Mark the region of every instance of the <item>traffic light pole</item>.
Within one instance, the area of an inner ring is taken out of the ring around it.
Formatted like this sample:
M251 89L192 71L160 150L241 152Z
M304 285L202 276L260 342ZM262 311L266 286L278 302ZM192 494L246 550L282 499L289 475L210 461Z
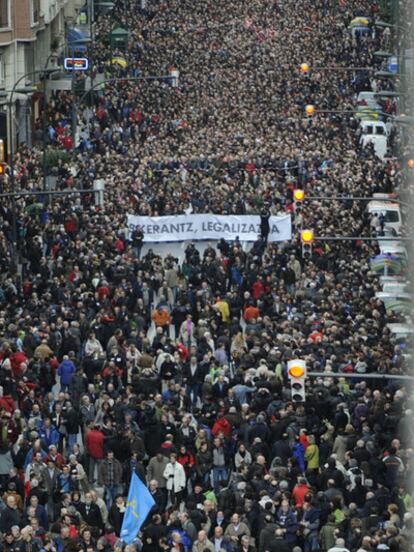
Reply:
M46 79L47 68L38 70L32 71L21 76L15 83L10 93L10 97L6 103L9 111L9 133L10 137L9 144L9 154L10 178L11 188L14 192L15 188L14 161L14 141L13 118L13 97L21 82L29 77L39 74L43 74ZM16 253L18 249L17 228L15 194L11 194L12 202L12 232L13 252Z
M414 241L414 237L408 236L401 236L387 237L377 236L373 237L365 236L313 236L313 242L318 241L379 241L377 240L386 241Z
M354 373L344 373L322 372L307 372L306 377L310 378L325 377L341 378L350 379L363 379L361 380L370 379L384 379L388 380L392 379L396 379L404 381L414 381L414 376L394 374L388 374L380 373L382 374L368 373L364 374Z
M32 191L10 192L0 193L0 198L16 198L20 197L41 196L62 196L66 195L87 194L93 194L98 192L92 189L72 189L74 190L50 191Z
M368 201L366 202L373 201L385 201L394 203L398 203L400 205L410 208L412 206L408 203L395 198L391 198L369 197L345 196L304 196L301 202L314 200L321 201Z

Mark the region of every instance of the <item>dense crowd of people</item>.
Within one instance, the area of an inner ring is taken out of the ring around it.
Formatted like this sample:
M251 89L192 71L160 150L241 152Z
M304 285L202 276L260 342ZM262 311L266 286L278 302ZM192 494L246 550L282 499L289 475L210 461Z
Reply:
M386 48L394 37L372 26L368 34L353 37L348 27L354 16L378 17L379 5L369 0L223 1L197 3L185 0L135 2L115 0L113 11L96 19L96 40L90 53L93 79L102 74L117 79L86 100L79 112L78 137L71 143L71 93L60 92L48 103L48 150L76 148L52 168L59 189L74 193L47 198L27 195L1 204L0 263L0 548L6 552L108 552L334 552L409 551L413 519L413 396L411 384L396 377L410 373L409 344L396 340L387 324L412 321L408 314L390 313L375 295L381 289L378 275L372 271L368 260L378 252L376 240L332 241L316 240L309 258L302 257L298 228L314 228L316 236L378 237L385 229L366 214L366 203L352 200L310 201L295 206L293 189L300 186L308 196L371 196L375 193L397 193L410 201L412 190L393 149L404 148L403 135L394 127L388 157L381 161L371 148L358 145L358 119L340 112L354 110L358 91L393 85L374 80L371 69L381 68L374 52ZM151 215L183 214L188 209L197 214L292 214L294 238L288 242L268 244L263 235L249 248L237 241L186 245L183 259L142 248L146 235L127 229L126 214ZM132 472L147 485L156 503L134 543L126 545L120 535ZM22 146L15 159L15 185L22 192L42 190L43 181L40 145ZM306 379L306 402L292 402L286 362L295 358L305 359L308 371L323 375ZM107 38L116 23L129 30L128 49L123 53L127 66L108 65L110 50ZM168 76L174 67L179 71L178 84L169 79L128 81L128 77ZM103 202L92 192L97 180L104 183ZM332 113L305 114L308 103ZM397 107L387 100L382 107L391 118ZM10 173L1 180L2 191L10 190ZM337 67L367 67L360 71L333 70ZM408 21L411 2L400 4ZM312 69L304 75L298 67L306 61ZM17 247L13 247L13 225L17 229Z

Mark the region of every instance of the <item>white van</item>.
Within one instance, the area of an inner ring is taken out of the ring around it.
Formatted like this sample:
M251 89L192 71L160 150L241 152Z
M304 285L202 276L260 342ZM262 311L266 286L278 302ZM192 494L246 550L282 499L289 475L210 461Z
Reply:
M397 340L404 339L408 338L414 335L414 324L404 323L388 323L386 326L391 332L392 337L396 338Z
M387 152L388 146L387 137L383 135L372 135L362 134L360 138L360 146L365 147L369 145L369 144L373 144L375 154L378 158L383 159L387 156Z
M382 291L375 294L375 297L383 302L387 313L395 312L396 313L410 313L412 309L412 300L413 298L411 294L404 292L400 293L390 292L386 292Z
M360 137L360 145L364 147L371 143L374 145L374 150L377 156L382 159L386 157L388 145L388 130L384 122L377 120L362 120L360 123L362 133Z
M379 135L388 137L389 133L389 129L388 129L386 124L382 121L376 120L364 120L360 122L360 126L363 134L372 135Z
M380 278L380 284L383 292L388 293L400 294L401 293L407 293L409 289L410 285L407 280L396 277L388 277L384 276Z
M368 202L367 209L370 216L373 217L375 216L384 218L384 227L394 229L397 234L399 233L402 225L402 219L401 212L399 204L389 201L371 200L373 201Z
M408 259L408 255L407 250L403 243L399 241L395 241L383 240L379 239L378 242L380 253L384 255L391 255L397 257L406 265Z

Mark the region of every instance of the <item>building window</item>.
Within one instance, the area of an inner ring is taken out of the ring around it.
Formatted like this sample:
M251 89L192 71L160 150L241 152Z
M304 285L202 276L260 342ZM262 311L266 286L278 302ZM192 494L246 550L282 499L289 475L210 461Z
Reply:
M0 0L0 28L9 28L10 26L10 0Z
M31 13L32 21L32 25L34 25L38 23L39 22L40 12L40 0L32 0L31 5L32 3L32 15Z

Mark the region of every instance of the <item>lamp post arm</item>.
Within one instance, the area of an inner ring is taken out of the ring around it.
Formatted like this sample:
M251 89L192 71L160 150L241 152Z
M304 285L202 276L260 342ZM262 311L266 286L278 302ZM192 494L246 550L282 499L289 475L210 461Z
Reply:
M373 197L368 197L346 196L305 196L301 201L310 201L314 200L321 201L368 201L366 202L373 201L381 201L383 198ZM383 199L384 201L388 201L393 203L397 203L403 206L410 207L412 206L408 203L398 199L390 198L388 199Z
M14 165L13 122L12 112L13 98L18 86L24 79L37 74L45 73L46 68L32 71L21 76L14 84L9 97L6 102L9 112L9 128L10 140L9 147L10 157L9 161L10 171L11 189L15 191ZM16 207L15 196L12 196L12 231L13 251L16 253L18 249L17 244L17 232Z

